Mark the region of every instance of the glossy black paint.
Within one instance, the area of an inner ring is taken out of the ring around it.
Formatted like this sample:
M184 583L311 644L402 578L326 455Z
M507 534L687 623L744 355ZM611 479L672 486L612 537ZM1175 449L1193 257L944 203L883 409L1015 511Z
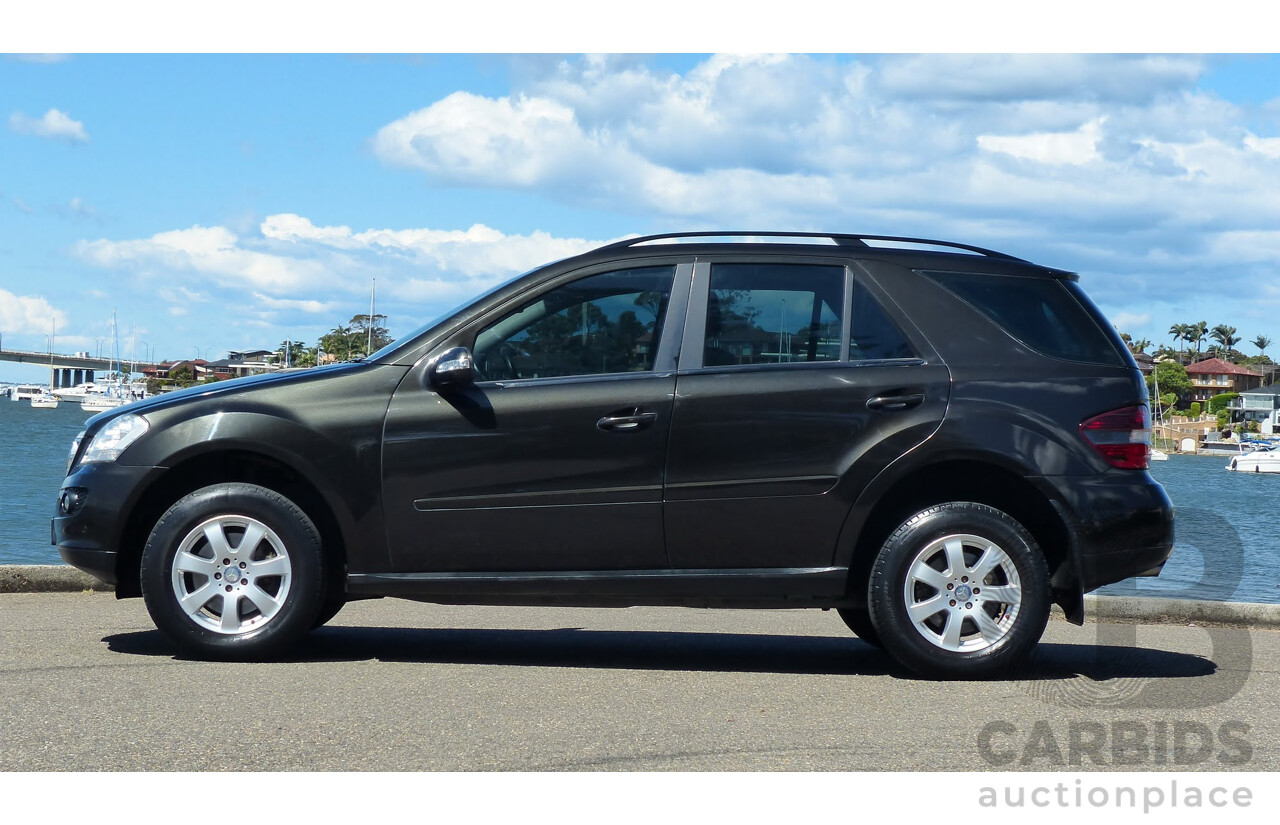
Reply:
M112 464L74 465L62 487L89 490L83 510L54 517L54 539L65 560L118 585L118 595L136 595L138 552L156 516L186 492L219 481L248 480L293 494L321 528L326 549L347 571L337 588L352 597L397 596L444 602L603 605L846 606L863 602L864 573L888 526L934 499L980 501L1012 511L1047 549L1057 601L1075 618L1083 591L1160 566L1172 548L1172 507L1146 471L1114 470L1079 437L1078 424L1096 413L1146 401L1145 383L1122 347L1119 366L1062 361L1037 353L917 270L946 270L1055 278L1074 276L1005 257L871 248L850 243L837 247L777 243L614 246L544 267L494 290L474 304L359 363L213 385L132 405L123 412L145 415L151 430ZM522 302L577 278L621 268L675 264L676 276L652 372L493 381L432 381L433 366L473 345L478 331ZM719 262L811 263L846 268L846 311L854 280L881 304L911 343L915 357L871 362L828 361L721 367L701 363L709 266ZM115 415L91 418L84 445Z

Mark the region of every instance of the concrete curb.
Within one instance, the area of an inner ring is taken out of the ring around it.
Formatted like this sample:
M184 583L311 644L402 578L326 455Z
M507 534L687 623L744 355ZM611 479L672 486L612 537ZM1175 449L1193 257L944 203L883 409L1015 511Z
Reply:
M88 590L114 592L114 586L105 584L95 578L68 565L0 565L0 593L82 592Z
M1119 597L1086 595L1085 600L1086 620L1111 619L1156 624L1211 624L1256 629L1280 629L1280 605L1238 602L1220 602L1148 597Z
M1198 623L1260 629L1280 629L1280 605L1255 603L1202 601L1148 597L1119 597L1087 595L1085 599L1086 620L1107 619L1162 624ZM0 565L0 593L30 593L99 591L112 592L115 588L67 565Z

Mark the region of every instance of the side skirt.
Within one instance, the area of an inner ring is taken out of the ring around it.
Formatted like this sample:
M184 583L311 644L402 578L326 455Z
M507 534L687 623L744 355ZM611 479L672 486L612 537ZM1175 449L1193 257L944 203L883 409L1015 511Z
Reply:
M542 605L594 607L661 606L781 608L790 607L837 607L846 605L848 569L840 567L807 568L587 571L393 573L349 573L346 586L352 598L388 596L447 604Z

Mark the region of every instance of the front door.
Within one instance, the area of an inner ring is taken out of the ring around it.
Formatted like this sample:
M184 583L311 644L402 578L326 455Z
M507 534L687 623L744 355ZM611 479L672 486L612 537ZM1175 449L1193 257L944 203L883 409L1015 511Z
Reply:
M465 337L473 351L477 378L472 385L438 391L427 386L422 365L412 370L391 400L384 441L384 495L393 563L399 572L620 570L667 568L662 519L662 480L675 386L674 353L681 318L663 336L677 272L673 264L594 273L562 283L493 317L486 316Z

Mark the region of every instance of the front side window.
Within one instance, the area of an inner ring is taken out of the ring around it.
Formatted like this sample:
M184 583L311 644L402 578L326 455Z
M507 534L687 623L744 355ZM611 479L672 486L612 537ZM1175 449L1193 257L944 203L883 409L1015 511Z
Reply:
M792 363L839 360L841 352L844 268L838 265L734 264L714 264L711 268L703 359L705 367L758 364Z
M674 265L631 269L593 275L560 286L519 307L480 331L473 350L479 380L502 380L575 376L646 371L652 370L675 273Z

